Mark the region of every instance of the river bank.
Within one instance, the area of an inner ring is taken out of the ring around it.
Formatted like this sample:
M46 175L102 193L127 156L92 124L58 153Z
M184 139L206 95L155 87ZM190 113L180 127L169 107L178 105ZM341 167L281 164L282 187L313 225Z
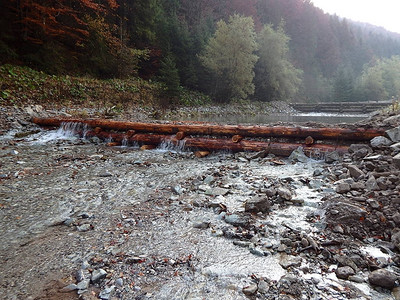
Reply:
M398 236L399 170L393 158L400 151L393 141L351 147L351 152L343 157L332 155L326 161L313 161L300 155L291 159L281 159L271 156L263 157L248 153L216 153L200 160L190 152L177 152L167 148L143 152L136 148L110 147L77 138L66 132L43 132L28 121L29 114L47 115L64 113L31 106L18 114L11 110L2 110L8 118L2 124L10 124L1 137L1 200L0 205L2 238L0 295L5 299L148 299L317 299L398 299L397 279L399 275ZM363 126L396 127L400 125L398 115L381 115L364 122Z

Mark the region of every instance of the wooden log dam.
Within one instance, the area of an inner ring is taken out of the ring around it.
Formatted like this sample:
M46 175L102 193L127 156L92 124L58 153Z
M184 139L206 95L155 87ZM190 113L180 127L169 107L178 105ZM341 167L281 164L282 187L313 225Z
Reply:
M180 123L176 122L170 123L153 123L131 122L97 119L47 118L33 118L32 121L39 126L48 127L59 127L66 123L86 124L90 129L85 133L87 137L96 136L103 140L111 140L116 144L126 143L130 144L137 143L141 145L158 145L163 142L168 142L174 145L200 150L214 151L219 150L227 150L235 152L244 151L262 151L280 156L288 156L301 145L307 155L335 151L342 153L347 152L348 146L343 145L343 141L352 142L368 141L377 136L384 135L384 130L360 128L353 129L345 128L323 128L249 125L222 125L205 123L197 124ZM295 140L294 142L275 142L277 138ZM245 139L245 138L262 138L263 140ZM328 140L328 143L321 143L320 140Z

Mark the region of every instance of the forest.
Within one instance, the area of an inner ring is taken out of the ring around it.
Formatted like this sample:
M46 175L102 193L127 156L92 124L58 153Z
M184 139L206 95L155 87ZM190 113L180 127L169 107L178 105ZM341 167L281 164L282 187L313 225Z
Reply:
M20 65L55 75L87 76L104 79L133 77L160 84L162 93L168 105L178 101L183 89L200 92L210 97L213 101L221 103L244 100L267 102L277 100L300 102L337 101L366 101L387 100L400 95L400 34L392 33L375 26L355 22L326 14L309 0L130 0L10 0L2 3L0 42L0 64Z

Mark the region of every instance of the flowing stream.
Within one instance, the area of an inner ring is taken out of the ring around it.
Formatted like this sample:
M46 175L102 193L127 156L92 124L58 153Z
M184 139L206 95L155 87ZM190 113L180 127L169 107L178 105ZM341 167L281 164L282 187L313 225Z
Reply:
M320 207L321 199L325 194L334 193L331 185L326 181L313 179L313 172L324 165L322 161L310 159L306 162L293 164L286 160L279 164L272 163L267 159L250 160L228 153L217 153L201 160L193 159L182 144L176 147L165 141L158 149L142 152L136 147L115 147L115 152L109 152L109 159L100 164L86 162L85 167L70 165L83 173L81 182L86 182L83 189L66 181L63 188L75 190L75 195L71 198L60 200L52 214L55 219L66 216L66 211L77 211L80 205L86 209L97 211L105 205L104 200L91 194L96 184L89 177L100 168L121 172L112 186L103 192L111 202L107 206L108 213L114 212L116 208L144 203L150 193L174 185L176 193L168 194L174 215L143 226L147 233L133 231L134 241L121 244L121 249L128 251L135 249L137 254L173 257L190 254L195 257L191 272L170 278L146 294L149 299L171 299L171 294L176 299L248 299L241 291L243 287L252 284L252 276L277 281L291 273L308 281L315 299L347 299L342 297L340 291L348 288L348 282L337 279L333 271L328 272L309 265L306 255L302 256L301 263L295 267L295 274L282 267L282 261L288 258L284 251L277 251L288 231L313 237L321 233L324 228L323 211ZM259 214L254 217L256 228L263 228L263 232L247 243L240 244L225 237L223 232L227 224L225 220L227 214L241 214L244 210L244 202L277 181L286 183L293 193L291 204L283 206L273 205L269 214ZM90 144L75 133L88 130L77 124L67 124L57 130L41 132L19 142L28 159L30 151L50 146L60 156L73 145L81 149L87 158L97 159L96 154L103 146ZM357 299L392 299L390 295L377 292L364 283L352 283L352 287L359 290ZM227 212L218 212L205 206L209 201L223 204L227 208ZM381 259L388 259L379 249L371 247L363 250ZM34 219L35 233L52 220ZM223 188L226 193L216 194L208 193L207 189ZM182 206L200 202L199 206L189 210L182 210ZM204 229L199 229L194 226L198 221L210 224ZM318 222L308 222L313 215L322 217ZM151 167L143 169L131 167L146 165L147 162ZM300 298L308 299L305 293ZM74 208L70 201L76 201ZM136 291L140 290L140 283Z

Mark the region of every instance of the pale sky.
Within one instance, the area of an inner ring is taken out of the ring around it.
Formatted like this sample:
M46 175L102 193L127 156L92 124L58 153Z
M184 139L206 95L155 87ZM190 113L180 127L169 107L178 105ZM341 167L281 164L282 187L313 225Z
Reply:
M400 33L400 0L312 0L315 6L323 9L326 13L333 14L337 14L338 16L357 21L359 21L383 27L387 30Z

